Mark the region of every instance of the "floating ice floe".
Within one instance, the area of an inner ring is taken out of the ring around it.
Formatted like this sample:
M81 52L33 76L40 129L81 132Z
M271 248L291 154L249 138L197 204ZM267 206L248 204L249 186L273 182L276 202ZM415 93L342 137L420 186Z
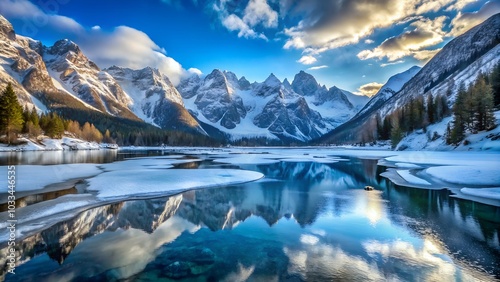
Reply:
M495 186L500 185L500 166L473 165L475 166L442 166L432 167L425 170L426 173L441 180L451 183L457 184L470 185L488 185Z
M463 194L484 198L498 200L500 200L500 187L497 187L493 188L463 188L460 190Z
M421 168L421 166L415 164L409 163L399 162L394 164L399 168Z
M236 156L232 155L227 155L227 157L219 158L213 160L214 162L218 163L235 164L233 165L242 164L269 164L278 163L279 161L268 156L263 158L262 154L243 154L245 155L240 155Z
M421 185L431 185L431 183L421 178L417 177L412 174L411 174L409 170L397 170L397 174L403 178L403 179L409 183Z
M165 169L172 168L174 165L179 164L203 161L200 159L174 159L167 156L163 157L147 157L130 159L122 161L107 164L99 165L106 171L128 170L149 168L153 169Z
M237 184L253 181L260 179L265 175L259 172L231 169L171 169L167 170L161 169L136 169L132 170L121 170L106 172L88 180L89 186L88 191L98 191L97 198L108 200L117 198L124 199L128 197L138 197L167 196L192 189L207 188Z
M15 166L16 184L15 190L21 192L41 189L48 185L63 182L71 179L84 178L95 176L103 171L99 169L97 164L64 164L60 165L49 165L45 166L41 165L19 165ZM7 176L8 166L0 166L0 174Z

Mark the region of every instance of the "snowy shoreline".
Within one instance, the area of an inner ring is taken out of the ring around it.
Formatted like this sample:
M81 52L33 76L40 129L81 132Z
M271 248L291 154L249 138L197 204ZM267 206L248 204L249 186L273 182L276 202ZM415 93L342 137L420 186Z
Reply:
M256 148L209 148L169 147L161 149L175 155L133 158L111 163L97 164L21 165L16 166L20 175L28 175L32 177L20 177L18 184L19 196L40 194L56 183L76 184L70 180L80 179L86 193L67 195L18 209L19 223L21 227L19 236L26 236L91 208L122 201L170 196L191 190L225 186L260 180L263 176L260 172L238 169L172 169L175 165L212 159L213 163L244 165L271 164L281 162L310 162L332 164L352 158L378 160L377 164L389 168L381 175L397 185L425 189L447 189L454 193L453 197L461 198L496 206L500 206L500 163L500 152L445 152L370 150L357 150L327 147L316 147L278 148L274 147ZM0 222L6 222L7 213L0 214ZM196 159L185 159L185 155L193 155ZM1 170L7 169L4 165Z
M18 140L26 143L20 145L10 146L6 144L0 144L0 152L13 152L36 151L58 151L81 150L89 150L112 149L118 149L119 147L115 144L100 143L84 141L84 140L68 137L64 137L60 139L45 138L36 142L30 139L24 138L19 138Z

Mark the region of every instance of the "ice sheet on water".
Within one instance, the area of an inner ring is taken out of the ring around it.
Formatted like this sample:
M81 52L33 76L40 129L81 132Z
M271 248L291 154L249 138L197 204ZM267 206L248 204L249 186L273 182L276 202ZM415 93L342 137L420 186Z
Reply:
M500 171L499 166L481 165L467 166L461 165L463 166L442 166L432 167L425 170L425 172L432 176L442 180L448 182L456 184L471 185L488 185L495 186L500 185Z
M96 175L103 171L99 169L97 164L65 164L63 165L51 165L47 166L39 165L17 165L15 169L16 171L16 191L22 192L25 191L29 191L41 189L50 184L59 183L71 179L80 178L84 178ZM8 166L0 166L0 175L7 175Z
M397 170L398 175L400 176L406 181L413 184L426 185L431 185L429 182L412 174L411 174L409 170Z
M279 161L280 160L273 159L269 156L265 156L264 158L262 154L244 154L242 155L225 155L228 157L226 157L222 155L221 154L222 158L217 158L212 161L219 163L234 164L236 165L239 164L269 164L278 163Z
M192 162L197 162L202 160L200 159L175 159L167 157L143 157L145 158L130 159L123 161L117 162L101 165L102 168L107 171L127 170L138 169L150 168L161 169L165 169L172 168L176 164L180 164Z
M98 192L97 198L109 200L110 199L131 197L152 196L160 195L166 196L192 189L206 188L243 183L258 180L264 176L260 172L230 169L171 169L167 170L161 169L135 169L133 170L121 170L106 172L88 180L89 185L88 190Z
M493 188L462 188L460 191L464 194L472 196L497 200L500 200L500 187L497 187Z
M393 156L384 158L388 161L395 162L400 162L416 164L448 165L467 165L474 166L478 165L485 166L493 166L500 167L500 154L496 152L445 152L423 151L405 151L403 152L394 152Z
M395 163L396 166L400 168L421 168L421 166L415 164L400 162L399 163Z

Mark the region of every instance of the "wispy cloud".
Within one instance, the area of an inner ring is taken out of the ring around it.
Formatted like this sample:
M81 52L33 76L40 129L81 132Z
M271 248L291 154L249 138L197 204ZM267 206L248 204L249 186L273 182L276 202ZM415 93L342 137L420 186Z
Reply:
M372 83L369 83L362 85L358 88L358 92L355 94L358 94L365 95L370 97L376 94L380 89L383 85L383 84L375 82L370 82Z
M307 70L313 71L311 70L317 70L327 68L329 67L326 65L319 65L321 66L316 66L308 68Z
M379 66L384 67L392 65L400 64L406 62L403 60L399 60L394 62L388 63L383 63Z
M475 12L465 13L459 12L455 18L451 21L452 29L449 35L457 36L465 32L474 26L482 22L493 15L500 12L500 0L493 0L485 3L479 10Z
M360 51L357 56L362 60L373 58L381 59L386 58L391 62L407 56L412 56L417 59L427 60L430 54L428 48L443 42L446 32L443 31L444 23L447 18L446 16L440 16L433 20L423 18L411 24L412 29L396 36L388 38L377 47L373 49Z
M95 26L89 29L85 29L82 25L73 19L64 16L56 15L41 9L37 6L26 0L19 0L15 1L0 1L0 10L8 19L19 19L25 21L26 30L22 30L16 31L29 36L35 36L29 33L29 31L34 31L34 28L42 28L51 30L76 42L87 56L101 67L107 67L112 65L116 65L136 69L143 68L148 66L157 68L167 75L174 84L178 83L182 76L186 75L187 71L173 58L166 56L166 51L155 43L148 35L141 31L127 26L119 26L108 32L103 30L99 27ZM37 18L39 22L28 20Z
M306 56L302 56L297 62L298 62L305 65L309 65L313 64L317 62L317 59L314 57L310 55L304 55Z

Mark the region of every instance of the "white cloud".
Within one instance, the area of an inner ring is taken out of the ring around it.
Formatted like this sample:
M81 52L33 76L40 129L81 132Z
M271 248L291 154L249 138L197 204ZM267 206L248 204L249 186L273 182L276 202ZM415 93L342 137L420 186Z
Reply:
M54 1L53 5L48 5L42 6L43 9L26 0L11 1L7 0L8 1L0 1L0 10L2 15L7 18L13 18L22 20L21 28L20 28L15 32L31 37L35 37L40 30L45 29L49 29L66 34L79 34L85 31L83 27L74 20L68 17L57 15L61 5Z
M369 83L362 85L358 88L358 92L355 94L358 94L365 95L370 97L376 94L379 90L384 84L375 82L370 82L372 83Z
M287 14L300 15L303 19L295 26L285 29L284 33L288 38L284 45L285 49L293 48L300 49L311 48L320 53L327 50L357 43L371 35L378 29L389 28L395 25L412 21L429 12L435 12L456 2L458 0L391 0L369 1L361 0L339 1L304 1L283 0L286 2L279 7L285 7ZM365 39L365 43L370 44L371 39Z
M364 44L373 44L374 42L374 40L368 39L367 38L364 42L366 43Z
M318 61L317 60L316 58L310 55L304 55L296 62L298 62L305 65L309 65L313 64Z
M326 65L322 65L320 66L316 66L308 68L307 70L317 70L327 68L329 67Z
M253 30L240 18L236 15L235 14L231 14L229 15L223 19L222 23L228 30L233 31L238 31L238 37L253 38L257 36L254 30Z
M399 60L394 62L388 63L383 63L379 66L384 67L392 65L400 64L406 62L403 60Z
M425 49L443 42L445 35L443 28L446 16L441 16L432 20L424 18L414 22L409 26L414 28L399 35L388 38L377 47L371 50L364 50L358 53L357 57L363 60L372 58L376 58L380 59L387 58L389 62L393 62L401 58L408 56L412 56L417 59L422 60L427 60L438 51Z
M191 74L195 74L199 76L201 76L203 74L202 71L196 68L190 68L186 71Z
M244 11L243 21L252 27L261 24L265 27L269 28L273 27L277 27L278 23L278 13L272 9L269 5L266 0L250 0Z
M457 0L454 4L450 5L446 10L447 11L457 10L459 11L461 10L468 5L472 3L477 2L477 0Z
M236 9L228 9L229 1L227 0L221 0L219 4L213 2L210 8L217 13L222 25L230 31L238 31L238 37L251 38L258 38L268 41L267 37L262 33L256 32L254 28L260 24L266 28L276 27L278 23L278 14L268 5L266 0L250 0L242 13ZM238 14L242 14L242 16L236 15ZM236 4L230 3L234 6Z
M175 86L186 72L179 63L172 58L165 55L165 50L159 46L147 35L143 32L126 26L118 26L110 34L101 30L94 30L83 36L78 37L75 41L79 44L83 51L87 56L101 67L107 67L112 65L116 65L136 69L140 69L149 66L157 69L166 74Z
M463 13L459 12L455 18L451 21L452 29L449 35L457 36L465 32L471 28L481 23L488 18L495 14L500 12L500 0L487 1L482 7L481 7L479 11L468 13Z
M0 1L0 12L10 19L19 19L25 21L25 26L34 28L31 32L43 28L47 28L56 32L62 36L65 36L77 43L85 54L100 67L103 68L115 65L137 69L143 68L149 66L160 70L168 76L172 83L177 84L186 72L178 62L167 56L165 50L159 46L147 35L143 32L136 29L125 26L116 27L113 31L109 32L104 31L96 26L88 30L74 20L70 18L53 14L58 11L58 6L43 10L26 0L20 0L16 1ZM25 33L22 29L15 32L28 36L35 36L36 34Z

